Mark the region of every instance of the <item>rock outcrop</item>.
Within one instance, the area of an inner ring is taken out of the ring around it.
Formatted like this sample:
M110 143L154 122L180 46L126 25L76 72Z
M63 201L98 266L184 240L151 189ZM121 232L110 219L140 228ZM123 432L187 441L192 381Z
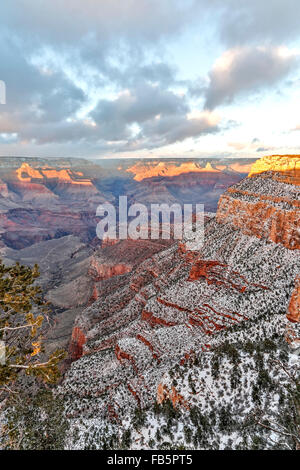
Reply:
M157 390L157 403L162 404L167 398L171 401L174 408L181 406L187 409L187 410L191 409L189 404L184 398L181 394L179 394L174 386L171 387L171 390L168 389L167 386L161 383L158 387Z
M127 265L123 263L115 263L117 264L112 263L102 262L98 259L92 258L89 271L89 275L90 275L96 283L103 280L108 279L114 276L118 276L129 272L133 269L131 265Z
M291 298L288 309L288 313L287 316L288 320L294 323L299 323L300 321L300 276L298 276L295 282L295 287L293 292Z
M220 198L218 207L217 218L218 223L231 225L236 228L241 229L244 234L251 235L278 243L292 250L298 250L300 246L300 228L299 217L300 203L299 199L300 191L299 177L300 173L300 157L278 157L267 157L255 163L249 177L231 188Z
M264 157L256 161L252 166L248 176L251 177L260 174L265 173L270 171L274 173L278 173L278 175L275 175L275 180L298 185L300 184L300 155L294 155L282 156L274 155Z
M83 352L83 347L86 342L86 338L84 334L79 327L74 327L72 332L71 343L70 341L69 351L70 359L74 361L78 359L82 356Z

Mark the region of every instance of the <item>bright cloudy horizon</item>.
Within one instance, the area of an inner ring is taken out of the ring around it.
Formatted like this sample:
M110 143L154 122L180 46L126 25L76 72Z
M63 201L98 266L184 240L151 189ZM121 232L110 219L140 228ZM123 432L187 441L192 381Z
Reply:
M298 0L209 0L32 0L12 0L1 7L0 78L6 84L6 104L0 104L0 155L12 156L113 158L146 157L249 157L256 158L268 154L300 154L300 4Z

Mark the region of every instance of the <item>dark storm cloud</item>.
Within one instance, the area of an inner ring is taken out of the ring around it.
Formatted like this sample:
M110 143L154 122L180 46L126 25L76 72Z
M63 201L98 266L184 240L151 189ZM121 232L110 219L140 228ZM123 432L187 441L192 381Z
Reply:
M239 95L245 94L251 91L258 91L266 86L270 87L278 82L297 66L300 58L296 55L290 54L284 49L271 47L244 47L242 48L236 48L225 52L216 62L209 74L209 84L204 92L205 96L205 108L212 109L223 103L230 103Z

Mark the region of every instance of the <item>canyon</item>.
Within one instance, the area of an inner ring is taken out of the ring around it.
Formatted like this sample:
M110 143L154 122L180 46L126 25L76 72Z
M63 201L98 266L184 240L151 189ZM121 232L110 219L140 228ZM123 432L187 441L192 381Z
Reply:
M191 409L195 400L203 410L212 410L208 396L210 388L204 383L217 380L194 366L194 361L204 363L210 375L215 351L229 344L240 344L239 349L250 341L277 341L288 346L294 364L298 364L299 342L299 281L300 263L299 240L299 210L300 192L298 166L286 170L279 156L275 156L270 166L269 160L258 162L249 176L229 188L220 198L216 215L206 218L204 243L198 251L190 251L184 241L172 244L117 275L105 279L102 274L94 277L96 293L93 303L80 313L75 321L70 348L72 363L63 380L61 391L67 402L67 411L71 421L77 427L78 413L85 423L82 432L89 434L90 425L101 433L104 426L121 426L126 431L129 410L150 409L156 401L161 404L167 400L183 410ZM247 387L240 390L248 406L240 411L234 386L226 399L217 399L222 403L231 403L243 417L255 406ZM255 388L257 370L253 366L253 358L245 351L241 365L250 371L248 378ZM267 417L271 409L277 406L275 397L262 391L264 412ZM190 372L196 392L190 392L184 376ZM269 372L286 380L271 364ZM272 359L267 351L263 356L267 364ZM291 156L292 162L298 164L299 156ZM119 242L111 247L118 250ZM224 368L223 380L227 380ZM221 384L215 383L216 390Z
M16 157L0 157L0 246L19 250L39 242L68 235L78 236L85 243L97 243L96 232L96 209L100 203L110 202L116 205L119 195L127 195L129 204L136 202L148 205L154 202L181 203L197 202L206 204L206 211L215 211L219 197L227 187L239 181L249 171L249 160L239 162L239 166L230 161L216 170L209 161L188 162L181 164L176 161L167 161L163 163L165 175L156 171L157 161L146 162L148 173L144 171L144 163L131 160L91 161L80 159L40 159ZM136 170L143 173L143 178L135 174Z
M47 299L51 302L53 314L50 328L47 334L47 350L51 352L58 346L71 351L70 341L74 320L82 309L97 299L102 288L100 282L133 271L143 260L167 247L166 241L125 241L112 249L117 240L105 240L101 242L96 236L96 227L99 220L96 216L96 209L103 201L117 205L119 195L127 194L129 203L140 202L149 205L153 202L192 202L199 198L211 208L216 207L219 196L227 186L241 179L249 169L249 161L240 161L237 171L231 168L235 163L229 161L219 170L215 170L209 160L187 161L183 166L184 174L180 171L172 177L174 167L183 168L179 160L165 161L164 166L169 176L149 177L138 182L134 177L133 169L146 164L148 169L157 167L157 161L115 160L96 162L82 159L2 157L0 161L0 250L2 259L8 264L18 261L27 264L39 263L41 274L40 283ZM194 172L195 168L202 171L200 176Z
M224 447L231 440L237 448L242 445L243 423L258 406L255 397L259 392L262 417L268 419L278 412L278 397L271 388L261 386L261 375L267 370L270 383L278 383L283 402L288 400L286 375L278 365L286 355L293 374L298 372L300 345L300 228L299 221L300 199L300 156L275 156L256 161L206 160L198 162L123 161L86 164L82 161L45 162L8 162L0 167L1 187L1 255L6 263L20 261L31 265L38 261L41 272L40 284L53 307L53 321L45 335L47 352L61 346L69 352L63 367L63 379L56 392L63 398L71 430L66 446L70 448L105 448L122 432L133 433L131 448L152 448L159 443L157 431L166 426L166 420L154 411L170 404L178 415L176 445L190 445L182 429L189 428L193 434L197 426L190 415L195 408L212 430L193 437L198 448ZM188 240L98 240L95 234L97 205L105 200L115 204L120 194L126 194L130 203L205 203L204 243L199 239L198 250L191 250ZM219 413L226 408L237 423L236 431L221 429ZM135 413L145 413L145 423L141 430L134 430ZM165 433L166 445L172 445L173 439ZM231 362L235 354L239 355L239 363ZM251 353L256 347L261 348L256 354Z

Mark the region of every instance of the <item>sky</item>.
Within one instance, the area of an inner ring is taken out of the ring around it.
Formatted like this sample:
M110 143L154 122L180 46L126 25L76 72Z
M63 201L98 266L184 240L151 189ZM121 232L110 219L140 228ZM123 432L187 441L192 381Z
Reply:
M6 104L0 104L0 155L106 158L137 157L258 157L270 154L300 154L300 0L28 0L9 0L1 4L0 29L0 78L6 85Z

